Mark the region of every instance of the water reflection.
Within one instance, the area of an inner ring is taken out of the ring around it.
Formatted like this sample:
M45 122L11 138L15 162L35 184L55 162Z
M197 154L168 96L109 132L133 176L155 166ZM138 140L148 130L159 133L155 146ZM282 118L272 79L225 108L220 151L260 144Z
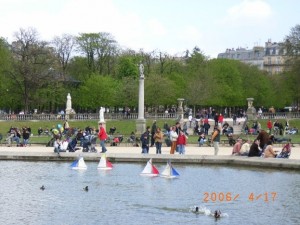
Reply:
M180 174L180 178L173 180L168 179L143 177L138 174L144 169L144 164L114 164L114 169L110 171L98 171L96 162L87 162L88 169L84 171L76 171L69 168L70 163L42 162L0 161L1 192L0 199L1 203L0 224L130 224L134 225L147 224L216 224L265 224L300 224L299 209L300 203L300 176L298 172L242 168L235 168L212 166L174 165ZM208 216L204 213L198 214L192 213L190 209L193 205L198 205L212 212L218 208L229 216L216 221L212 216ZM160 172L166 164L156 164ZM83 190L84 186L89 186L88 193ZM252 192L255 198L251 201L249 196ZM271 193L276 193L276 197L273 201ZM45 185L45 191L40 190L41 185ZM211 196L205 200L205 193ZM265 201L265 196L269 198Z

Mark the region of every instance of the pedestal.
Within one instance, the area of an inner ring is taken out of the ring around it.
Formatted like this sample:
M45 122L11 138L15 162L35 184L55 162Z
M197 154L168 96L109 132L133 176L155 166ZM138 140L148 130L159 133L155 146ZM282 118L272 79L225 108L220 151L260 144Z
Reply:
M247 119L250 120L255 120L257 119L256 114L256 110L253 106L253 102L254 98L247 98L248 104L248 108L246 112L247 116Z
M183 107L182 105L184 100L183 98L179 98L177 99L178 103L178 108L177 113L178 117L178 121L182 126L184 121Z
M136 135L140 136L142 134L146 131L146 120L144 119L137 119L136 122Z

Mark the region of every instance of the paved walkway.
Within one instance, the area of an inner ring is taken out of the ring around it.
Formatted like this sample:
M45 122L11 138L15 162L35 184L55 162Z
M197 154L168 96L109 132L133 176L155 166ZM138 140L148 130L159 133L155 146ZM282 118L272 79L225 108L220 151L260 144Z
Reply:
M53 153L53 147L38 146L20 147L15 146L11 147L0 146L0 153L2 154L6 152L26 153ZM186 155L210 156L214 155L214 147L198 147L194 145L192 146L187 145L186 150ZM107 146L108 152L106 153L111 154L121 153L128 154L141 154L141 147L121 146ZM221 146L217 157L220 156L231 156L232 152L232 147ZM300 146L298 145L292 148L290 159L295 159L300 160ZM170 147L162 147L162 155L169 155ZM155 147L150 147L149 154L151 155L156 153ZM280 152L282 147L278 146L274 146L275 150ZM64 153L67 154L79 154L83 151L79 150L74 153ZM99 153L101 149L98 145L97 147L96 147ZM233 157L237 158L240 156L232 156ZM90 153L85 153L88 154Z

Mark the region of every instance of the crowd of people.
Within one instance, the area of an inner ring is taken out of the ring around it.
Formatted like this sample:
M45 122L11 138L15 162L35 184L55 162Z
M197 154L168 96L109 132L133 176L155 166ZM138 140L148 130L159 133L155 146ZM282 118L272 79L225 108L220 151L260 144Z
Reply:
M17 147L26 147L30 144L29 142L31 134L31 128L29 127L22 127L22 129L21 129L14 127L10 127L9 131L7 132L7 136L5 142L6 140L7 146L11 146L13 142L16 142Z
M140 139L141 143L142 153L144 154L148 154L149 152L149 148L155 146L156 148L156 154L161 154L161 151L162 145L165 139L167 146L171 147L170 148L170 154L175 154L175 151L179 153L180 154L185 154L185 145L186 147L188 137L186 131L185 132L183 128L181 128L181 124L177 121L175 125L169 127L167 123L164 124L164 133L161 128L157 126L156 121L157 120L154 120L152 126L147 126L146 131L142 134Z
M269 134L268 132L264 130L260 130L257 136L253 142L252 144L250 140L245 141L245 142L240 138L237 139L237 141L233 147L232 154L232 155L239 156L257 157L272 158L286 158L290 157L292 144L289 142L292 140L288 139L286 140L281 152L274 150L273 145L275 143L274 136Z

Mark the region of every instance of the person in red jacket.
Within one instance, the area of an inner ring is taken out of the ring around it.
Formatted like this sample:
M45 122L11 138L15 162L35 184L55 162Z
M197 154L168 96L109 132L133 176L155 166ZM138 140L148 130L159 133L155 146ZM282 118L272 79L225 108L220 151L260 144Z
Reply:
M100 145L102 148L102 152L100 153L105 153L107 150L105 146L105 142L107 138L108 137L104 127L103 128L103 124L101 123L99 123L99 130L98 137L100 140Z
M271 134L272 129L273 125L270 119L269 119L267 123L267 127L269 131L269 134Z
M177 141L177 143L179 154L185 154L185 150L186 140L187 139L186 136L182 130L180 130L179 133Z

